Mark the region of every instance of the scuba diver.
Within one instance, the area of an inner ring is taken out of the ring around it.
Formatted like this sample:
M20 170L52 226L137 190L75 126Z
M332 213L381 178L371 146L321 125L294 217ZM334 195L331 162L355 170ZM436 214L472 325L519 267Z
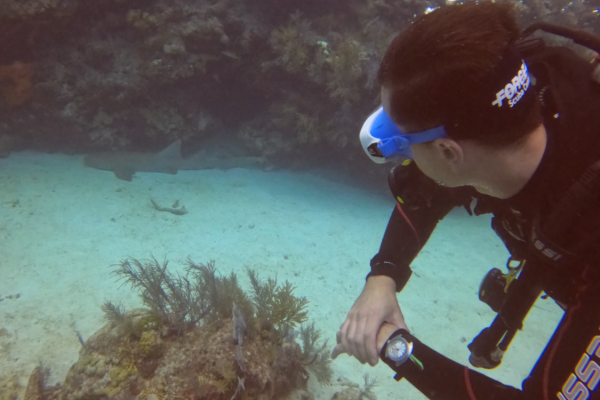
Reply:
M380 358L396 372L395 379L406 379L429 399L476 400L507 399L579 400L600 399L600 296L600 67L597 56L590 62L566 48L546 46L541 38L531 36L537 29L567 37L600 53L600 38L592 34L539 21L521 33L512 5L504 3L483 2L445 6L420 17L390 43L379 70L382 106L366 119L359 137L368 156L377 163L397 161L388 178L396 203L377 255L373 258L364 288L340 328L332 358L345 353L373 366ZM521 390L501 383L441 355L409 333L395 294L403 289L411 275L410 265L428 239L439 221L454 207L464 206L470 214L493 213L492 227L510 251L507 273L495 268L482 280L479 295L498 315L468 346L473 367L496 368L538 297L552 297L566 312Z

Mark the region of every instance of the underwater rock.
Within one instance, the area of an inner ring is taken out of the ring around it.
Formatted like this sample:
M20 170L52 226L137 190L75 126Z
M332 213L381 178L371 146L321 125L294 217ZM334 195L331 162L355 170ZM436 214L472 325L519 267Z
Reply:
M286 400L314 400L314 398L313 394L305 390L297 389L292 392L286 397Z
M34 370L29 378L26 390L24 397L24 400L43 400L43 381L44 381L42 368L39 366L34 369Z
M125 313L125 318L131 319L136 329L126 332L114 323L108 323L85 342L78 361L71 367L63 385L44 398L59 400L82 400L95 398L126 399L209 399L216 400L236 398L313 400L314 396L305 390L308 374L301 362L301 352L298 343L287 341L283 344L273 340L276 336L272 327L259 326L256 334L244 337L244 353L246 360L242 372L235 360L236 343L233 339L233 324L219 321L193 328L183 334L161 337L160 327L152 322L155 315L150 310L138 309ZM35 371L29 382L37 382L39 378ZM39 392L31 389L32 396ZM42 397L29 397L33 400Z
M14 400L19 398L19 394L22 393L22 387L20 386L18 377L16 374L12 376L0 376L0 400Z

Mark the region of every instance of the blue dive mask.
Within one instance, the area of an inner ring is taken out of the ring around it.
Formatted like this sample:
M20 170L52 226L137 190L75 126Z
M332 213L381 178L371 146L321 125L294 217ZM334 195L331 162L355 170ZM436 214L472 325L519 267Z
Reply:
M360 138L363 148L369 157L376 163L384 163L396 158L401 157L412 159L412 153L409 145L432 141L441 138L447 137L444 127L442 126L420 132L408 134L403 134L385 112L382 106L367 118L363 125L360 134Z

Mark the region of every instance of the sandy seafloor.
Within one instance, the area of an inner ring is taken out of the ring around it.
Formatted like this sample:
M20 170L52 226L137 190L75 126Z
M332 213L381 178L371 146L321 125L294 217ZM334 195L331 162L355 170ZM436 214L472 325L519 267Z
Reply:
M385 189L375 193L350 181L315 172L243 170L180 171L177 175L138 173L132 183L119 180L111 173L83 167L81 156L52 155L24 152L0 161L0 298L0 330L0 377L18 376L22 385L40 360L52 369L51 384L63 380L70 366L77 360L80 347L76 330L86 339L104 324L100 305L108 299L132 308L141 305L135 293L111 277L112 265L127 257L168 259L172 269L181 271L187 256L200 263L215 260L220 273L239 272L243 283L245 266L255 268L262 278L276 276L281 282L288 280L297 286L296 294L309 298L309 317L333 344L336 331L362 288L370 259L377 251L394 202ZM492 267L503 267L508 253L490 228L490 216L469 217L463 209L456 209L442 222L412 267L416 273L398 298L408 326L423 341L458 362L468 363L468 342L493 320L494 313L477 299L477 289L484 274ZM551 300L539 300L497 371L482 371L505 383L520 387L563 313ZM379 380L375 391L379 399L420 399L425 398L406 382L396 383L389 368L381 363L376 367L362 366L354 359L344 355L333 362L334 384L324 388L311 380L310 389L317 399L330 399L335 392L344 389L335 383L340 376L361 384L365 372ZM152 209L150 197L167 206L178 199L190 212L182 217Z

